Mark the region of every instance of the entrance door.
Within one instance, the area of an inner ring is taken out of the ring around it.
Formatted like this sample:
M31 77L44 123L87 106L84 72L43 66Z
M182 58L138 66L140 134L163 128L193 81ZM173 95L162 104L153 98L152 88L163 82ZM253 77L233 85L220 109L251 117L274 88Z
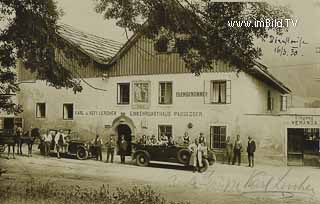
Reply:
M120 124L120 126L119 124L117 128L118 136L118 141L120 141L120 136L123 135L124 135L124 139L125 139L128 145L126 156L130 156L131 154L131 143L132 139L131 134L132 133L130 127L128 125L124 124Z
M288 165L303 165L303 155L304 133L304 129L300 128L289 128L287 132L288 134L287 147Z
M14 118L4 118L3 128L6 129L13 129L14 127Z

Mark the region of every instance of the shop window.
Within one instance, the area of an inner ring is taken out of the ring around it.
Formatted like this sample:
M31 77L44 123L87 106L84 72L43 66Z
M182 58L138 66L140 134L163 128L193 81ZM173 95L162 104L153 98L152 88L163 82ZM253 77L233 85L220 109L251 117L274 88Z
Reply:
M134 82L133 86L134 90L134 103L137 104L145 103L149 103L149 93L150 83L148 82Z
M129 104L130 102L130 83L118 83L118 90L117 103L120 104Z
M172 104L172 82L160 82L159 85L159 104Z
M72 104L63 104L63 119L66 120L73 120L74 116L74 105Z
M305 128L304 131L305 144L304 145L304 153L307 154L318 154L319 150L319 138L320 140L319 132L319 128Z
M210 132L211 144L212 148L222 149L225 148L226 144L226 126L211 126L210 128Z
M159 139L161 135L164 134L169 138L172 137L172 126L170 125L159 125L158 128L158 137Z
M287 109L287 96L281 95L280 97L281 111L286 111Z
M45 118L46 116L46 103L36 103L36 118Z
M211 81L210 92L210 99L211 103L218 104L227 104L231 103L231 81Z
M268 92L267 105L267 109L268 111L272 111L273 109L273 100L270 89Z

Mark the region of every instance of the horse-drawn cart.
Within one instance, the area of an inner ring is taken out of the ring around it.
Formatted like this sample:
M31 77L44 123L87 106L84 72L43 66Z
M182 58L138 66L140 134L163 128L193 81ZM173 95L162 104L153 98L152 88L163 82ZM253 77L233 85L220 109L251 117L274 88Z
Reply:
M0 151L1 153L5 152L6 149L9 148L8 153L8 157L10 152L9 152L11 145L13 148L13 158L14 156L14 149L15 145L17 142L17 138L16 138L13 130L11 129L1 129L0 132Z

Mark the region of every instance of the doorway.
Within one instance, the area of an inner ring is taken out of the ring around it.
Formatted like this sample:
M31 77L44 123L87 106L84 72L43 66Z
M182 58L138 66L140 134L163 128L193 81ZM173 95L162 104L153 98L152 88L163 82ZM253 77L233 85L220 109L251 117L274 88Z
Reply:
M13 129L14 127L14 118L4 118L3 127L3 129Z
M319 141L320 137L319 132L319 128L288 128L287 135L288 133L287 147L288 165L301 165L312 166L319 165L318 159L319 155Z
M117 126L118 139L118 143L120 140L120 136L123 135L124 135L124 138L128 145L127 152L126 151L126 156L131 156L131 148L132 136L132 132L129 126L125 124L121 124Z

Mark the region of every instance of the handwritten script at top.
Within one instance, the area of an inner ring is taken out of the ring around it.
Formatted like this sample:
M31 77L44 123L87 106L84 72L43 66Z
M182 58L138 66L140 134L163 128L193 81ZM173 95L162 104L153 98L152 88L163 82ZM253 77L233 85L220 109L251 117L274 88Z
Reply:
M304 45L308 44L308 43L304 41L302 37L298 36L299 37L289 37L275 36L271 35L269 36L269 40L268 42L273 45L274 45L274 53L280 56L303 56L303 50L302 50Z

